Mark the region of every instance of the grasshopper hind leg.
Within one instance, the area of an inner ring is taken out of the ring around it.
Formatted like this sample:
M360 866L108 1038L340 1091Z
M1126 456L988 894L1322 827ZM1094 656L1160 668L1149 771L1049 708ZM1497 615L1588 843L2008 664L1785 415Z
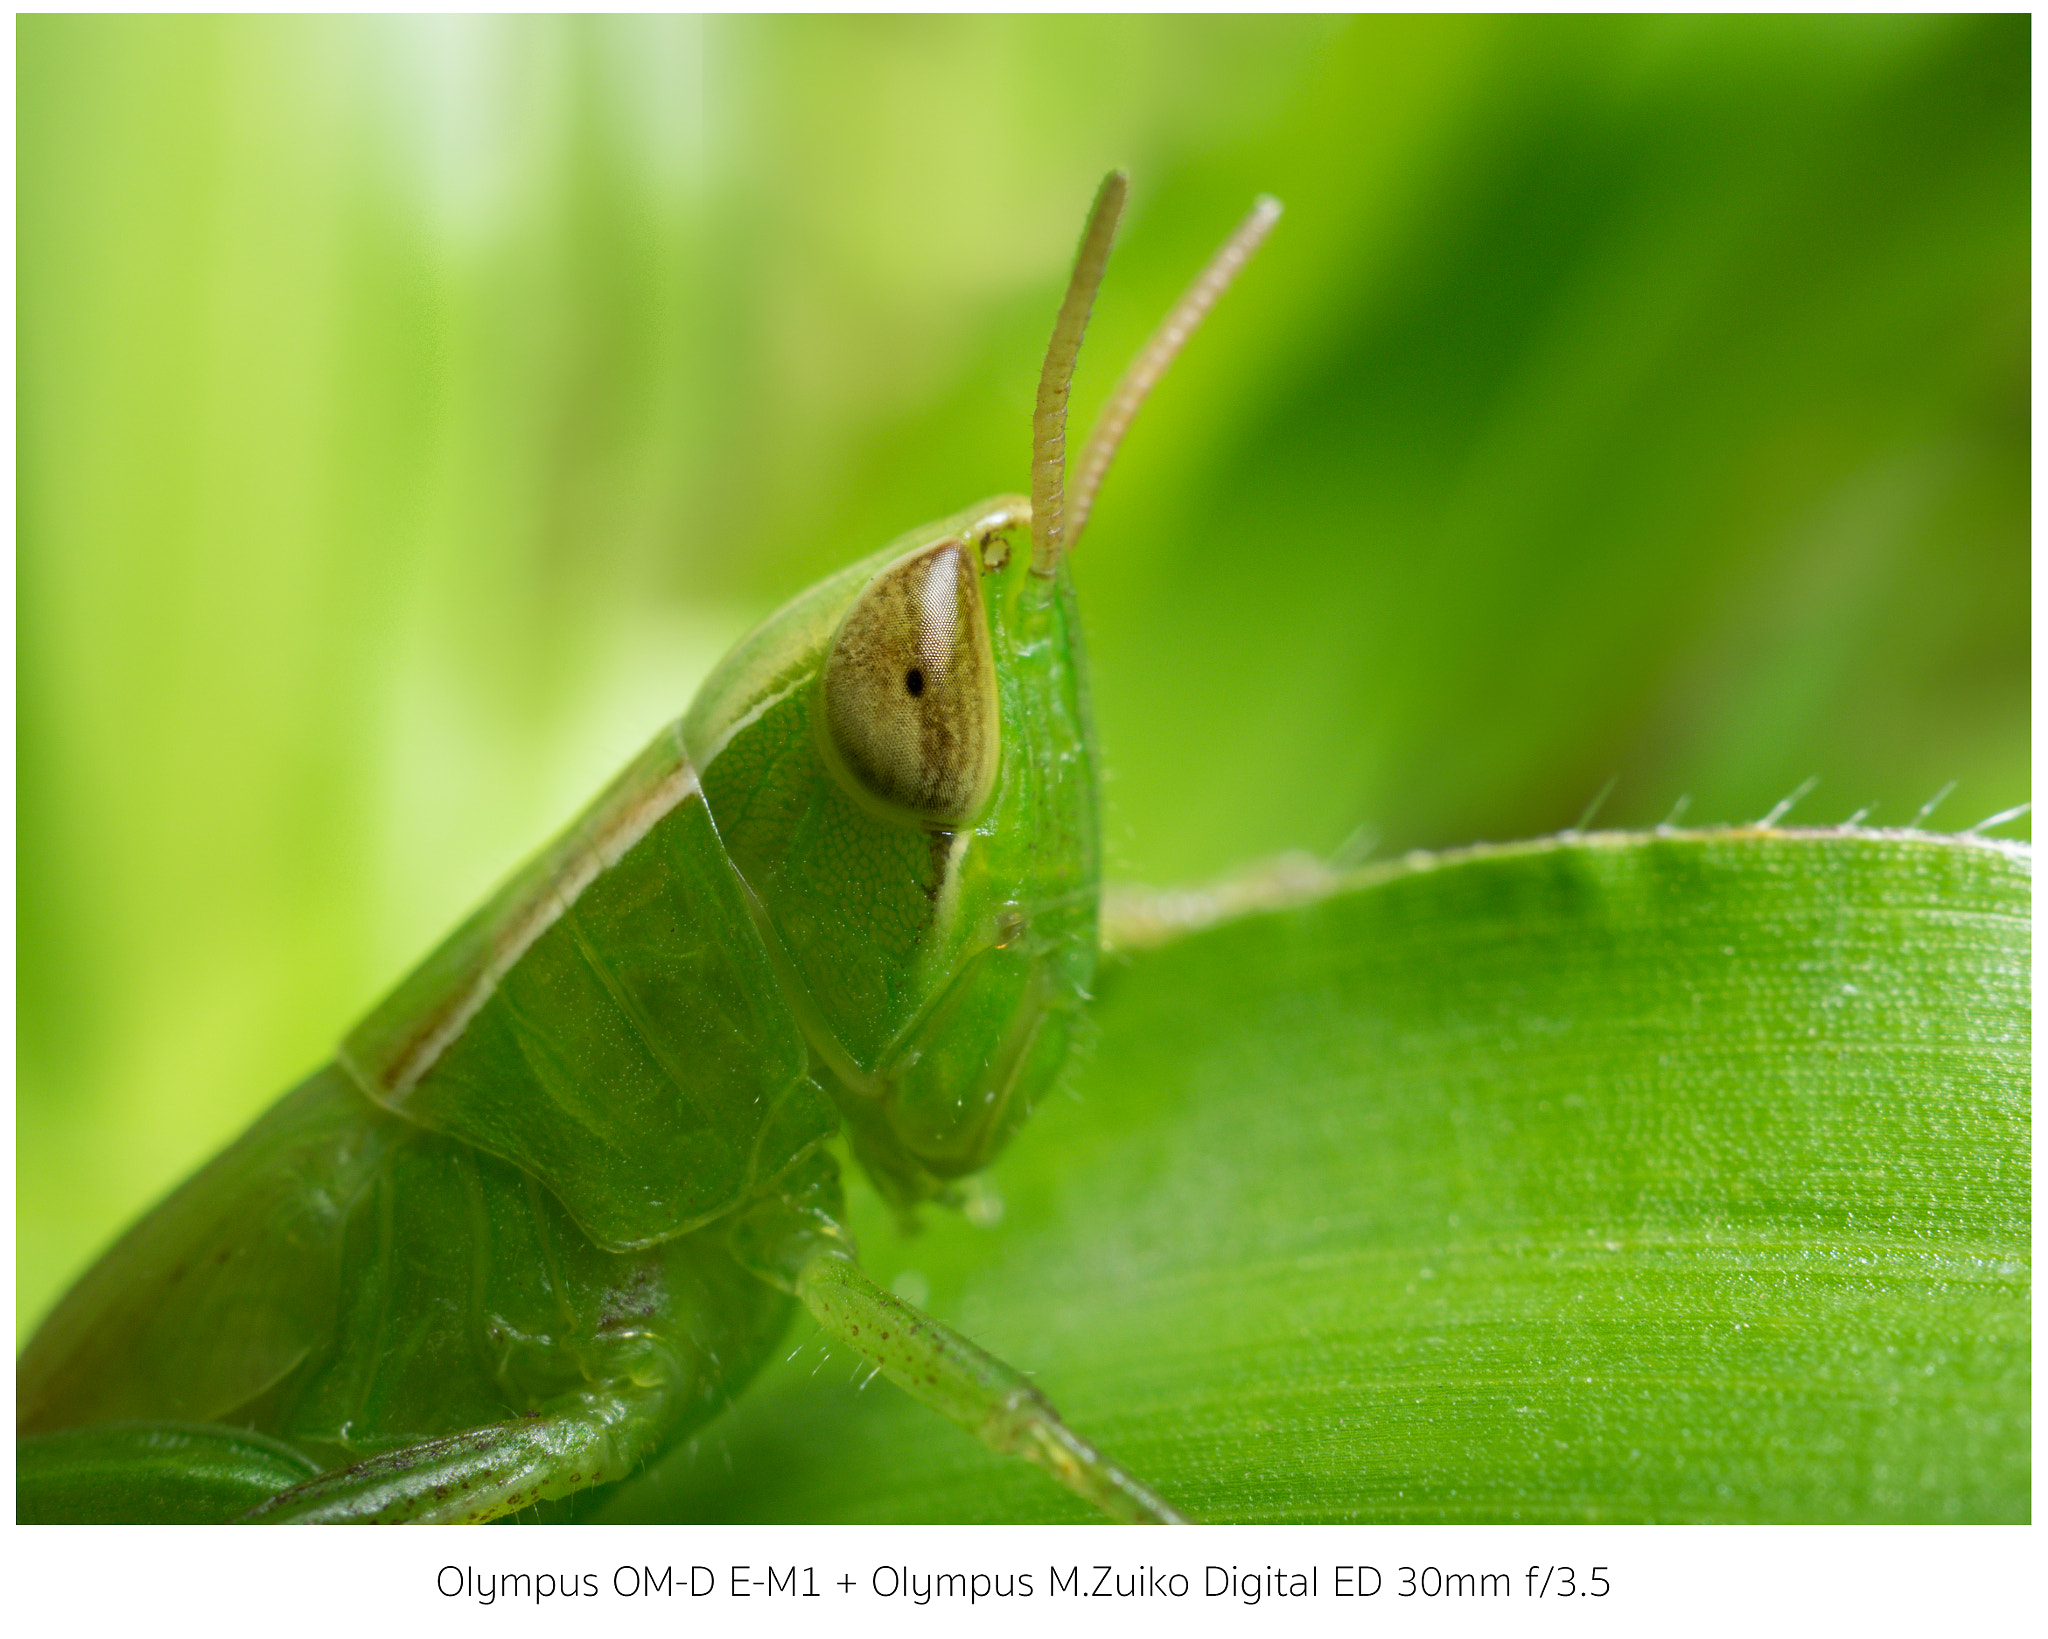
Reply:
M483 1522L629 1474L672 1422L662 1396L648 1395L644 1405L616 1398L509 1423L472 1429L378 1454L346 1467L320 1472L317 1463L285 1442L225 1426L140 1422L64 1431L24 1438L17 1445L17 1516L23 1523Z
M660 1444L673 1419L665 1395L651 1393L639 1399L615 1396L509 1423L468 1430L380 1454L281 1491L241 1516L244 1522L481 1523L542 1502L558 1500L626 1475Z
M26 1436L17 1441L17 1518L20 1523L63 1524L177 1523L200 1524L224 1522L277 1492L307 1480L319 1465L287 1444L249 1431L214 1425L137 1421Z

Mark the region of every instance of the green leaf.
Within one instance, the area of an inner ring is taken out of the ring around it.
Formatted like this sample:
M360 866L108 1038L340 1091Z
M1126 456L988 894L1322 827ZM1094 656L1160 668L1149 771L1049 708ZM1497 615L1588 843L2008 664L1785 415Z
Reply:
M1037 1379L1075 1426L1180 1505L1206 1520L2019 1521L2029 1518L2029 850L1965 836L1754 830L1589 835L1421 858L1355 875L1311 902L1248 914L1113 959L1102 983L1098 1043L996 1172L1004 1213L992 1230L949 1216L910 1240L867 1224L866 1261ZM797 1334L793 1353L718 1423L611 1501L611 1512L747 1519L946 1521L1080 1518L1078 1507L1020 1464L1003 1464L884 1384L856 1391L850 1361ZM1232 907L1229 895L1156 902L1184 924Z

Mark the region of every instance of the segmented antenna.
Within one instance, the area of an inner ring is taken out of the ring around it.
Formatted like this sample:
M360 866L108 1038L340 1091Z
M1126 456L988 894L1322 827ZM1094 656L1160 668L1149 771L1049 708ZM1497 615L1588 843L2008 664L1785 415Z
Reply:
M1141 349L1100 411L1080 457L1072 490L1067 550L1077 543L1092 509L1094 499L1136 411L1282 214L1279 201L1261 195L1248 215L1194 281Z
M1066 408L1074 365L1126 192L1125 174L1117 170L1105 179L1087 224L1076 266L1058 317L1041 378L1035 417L1032 483L1034 575L1052 576L1062 555L1077 544L1102 481L1139 406L1281 215L1280 203L1264 195L1171 310L1126 371L1102 409L1082 451L1069 505L1064 493Z
M1127 192L1127 174L1113 169L1102 182L1085 227L1073 274L1058 314L1041 375L1033 422L1032 501L1033 529L1033 573L1051 577L1063 550L1063 503L1067 409L1074 366Z

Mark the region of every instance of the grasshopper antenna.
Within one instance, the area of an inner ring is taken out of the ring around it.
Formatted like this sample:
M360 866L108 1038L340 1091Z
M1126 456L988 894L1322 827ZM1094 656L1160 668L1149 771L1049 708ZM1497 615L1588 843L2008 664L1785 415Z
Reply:
M1091 510L1096 495L1135 413L1221 295L1226 291L1282 214L1278 200L1261 195L1252 210L1213 257L1141 349L1102 408L1080 456L1071 495L1067 550L1077 543Z
M1042 373L1034 425L1033 494L1033 573L1050 577L1060 558L1077 544L1101 485L1136 411L1279 218L1279 201L1264 195L1170 311L1126 371L1102 409L1082 451L1070 497L1063 493L1066 410L1074 364L1126 192L1125 174L1113 171L1104 181L1091 214Z
M1090 212L1070 282L1059 311L1040 378L1033 423L1032 493L1033 543L1032 572L1050 578L1065 550L1063 512L1067 407L1075 364L1127 192L1127 175L1115 169L1104 178Z

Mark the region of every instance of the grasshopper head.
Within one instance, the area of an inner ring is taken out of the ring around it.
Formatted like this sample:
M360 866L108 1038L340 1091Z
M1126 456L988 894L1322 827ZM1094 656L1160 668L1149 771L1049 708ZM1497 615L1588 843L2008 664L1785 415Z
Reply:
M792 603L728 656L684 719L684 738L723 842L759 908L759 923L824 1080L839 1103L864 1164L899 1207L940 1193L946 1181L984 1166L1058 1071L1095 967L1097 877L1097 783L1071 583L1062 567L1049 581L1030 572L1030 503L1004 496L909 534Z
M987 1163L1059 1072L1095 970L1099 871L1097 778L1080 633L1067 559L1135 408L1278 214L1263 200L1174 309L1114 391L1066 487L1065 422L1070 377L1125 192L1119 172L1099 192L1047 355L1034 419L1033 498L1000 497L909 534L800 597L741 644L711 677L683 722L684 740L723 843L749 889L759 928L859 1155L885 1194L903 1210Z

